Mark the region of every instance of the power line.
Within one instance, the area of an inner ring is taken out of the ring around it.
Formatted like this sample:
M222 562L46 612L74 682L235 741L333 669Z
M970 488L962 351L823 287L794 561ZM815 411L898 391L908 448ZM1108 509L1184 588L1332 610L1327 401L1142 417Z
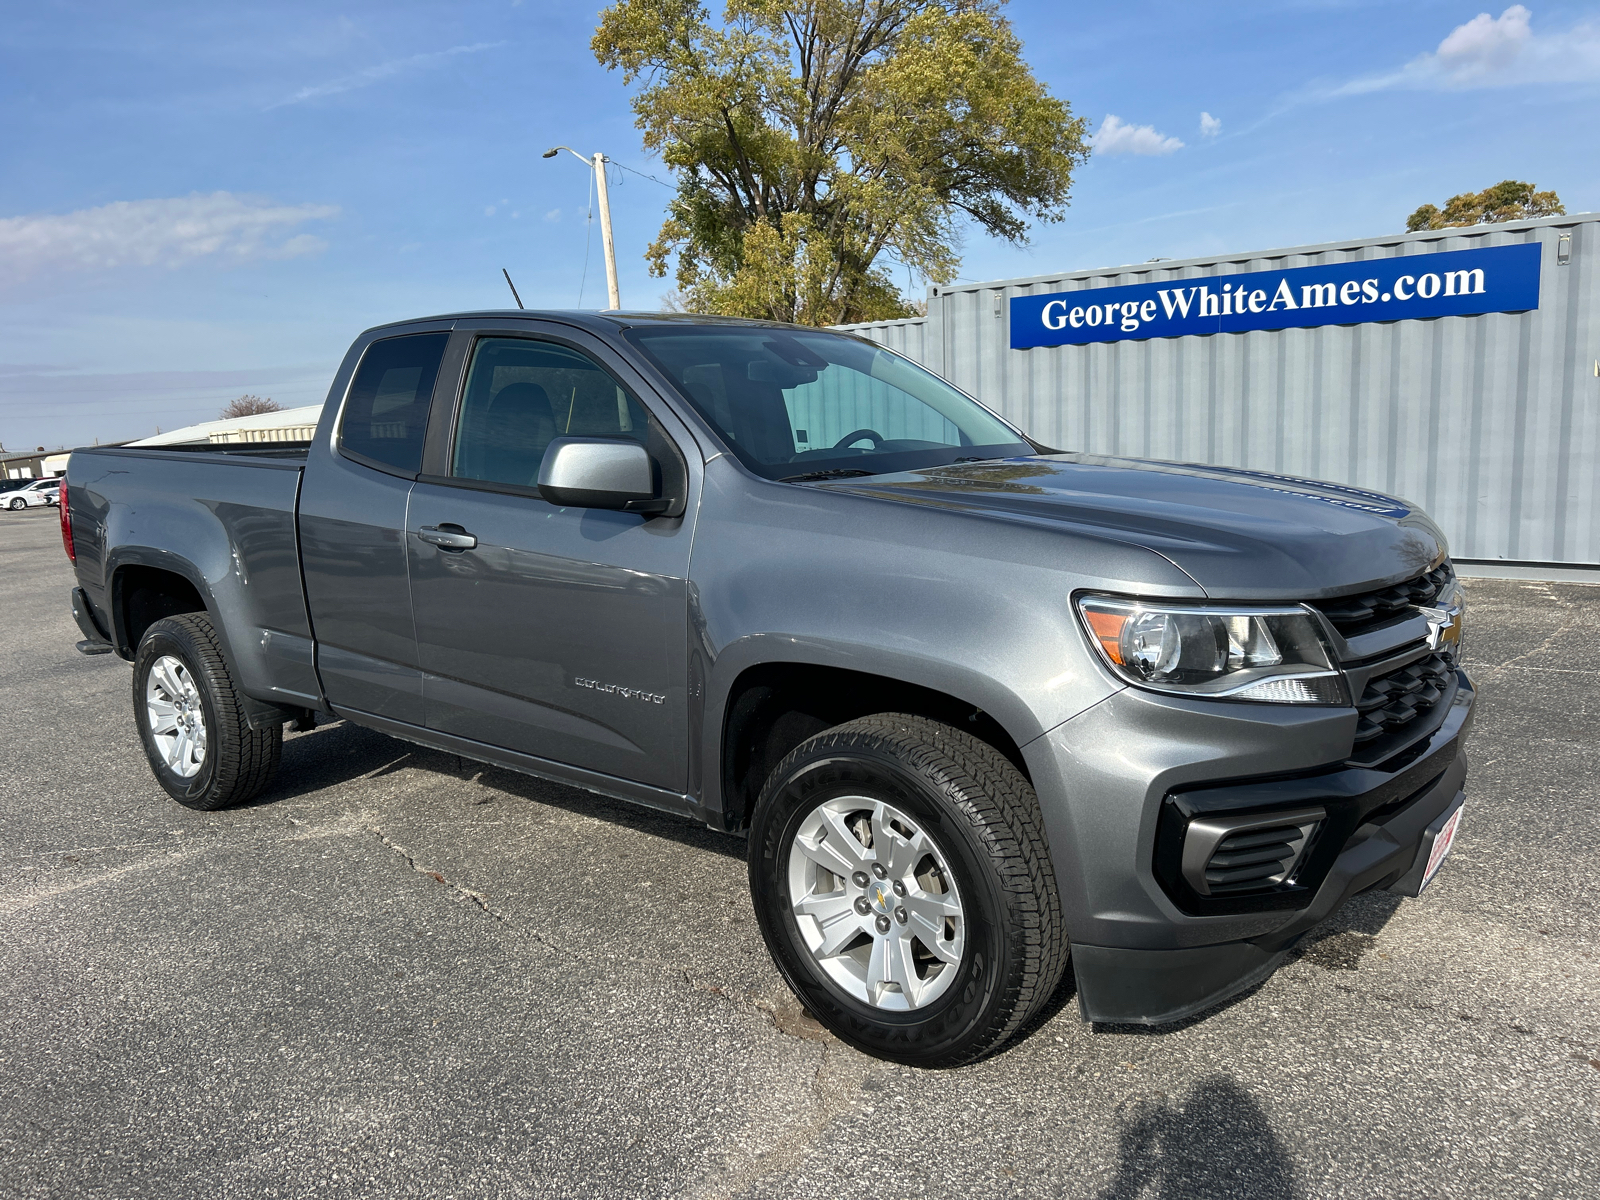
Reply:
M576 308L581 309L586 282L587 270L589 263L593 226L593 200L594 174L592 169L589 173L589 181L586 193L586 203L588 207L586 219L586 232L585 255L583 271L580 282L580 291Z
M638 175L642 178L649 180L669 189L675 189L675 185L659 179L653 176L637 170L613 159L607 159L622 170Z

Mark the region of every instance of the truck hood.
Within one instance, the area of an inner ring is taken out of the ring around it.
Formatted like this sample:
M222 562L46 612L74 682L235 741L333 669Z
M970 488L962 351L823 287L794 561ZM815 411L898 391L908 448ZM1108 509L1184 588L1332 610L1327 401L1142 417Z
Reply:
M1240 469L1071 453L946 466L823 484L826 489L999 520L1051 526L1082 536L1139 545L1167 558L1213 597L1235 599L1313 599L1400 582L1430 568L1448 551L1444 535L1428 517L1404 500L1344 485Z

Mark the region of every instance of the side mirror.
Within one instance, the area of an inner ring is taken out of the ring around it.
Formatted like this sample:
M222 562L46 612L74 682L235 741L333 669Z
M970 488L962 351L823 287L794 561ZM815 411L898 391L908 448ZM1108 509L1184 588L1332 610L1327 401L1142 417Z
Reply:
M556 505L649 513L664 511L669 502L657 498L653 465L645 447L635 440L625 438L559 437L548 443L537 481L541 497Z

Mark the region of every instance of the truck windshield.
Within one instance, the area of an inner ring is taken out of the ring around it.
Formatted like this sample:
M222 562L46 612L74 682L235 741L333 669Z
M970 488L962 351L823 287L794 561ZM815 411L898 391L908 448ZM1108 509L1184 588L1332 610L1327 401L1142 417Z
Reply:
M625 336L663 370L690 403L715 428L747 467L766 478L791 480L886 473L967 461L1031 454L1034 450L1017 432L938 377L863 339L826 332L777 328L693 325L644 327L628 330Z

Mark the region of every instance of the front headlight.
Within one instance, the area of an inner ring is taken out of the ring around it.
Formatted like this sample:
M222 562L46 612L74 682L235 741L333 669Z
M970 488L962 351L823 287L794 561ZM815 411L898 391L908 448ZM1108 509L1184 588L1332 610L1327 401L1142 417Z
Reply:
M1305 608L1231 608L1155 603L1105 596L1079 596L1078 609L1091 639L1113 671L1128 682L1144 688L1176 694L1278 703L1348 705L1348 692L1313 616Z

